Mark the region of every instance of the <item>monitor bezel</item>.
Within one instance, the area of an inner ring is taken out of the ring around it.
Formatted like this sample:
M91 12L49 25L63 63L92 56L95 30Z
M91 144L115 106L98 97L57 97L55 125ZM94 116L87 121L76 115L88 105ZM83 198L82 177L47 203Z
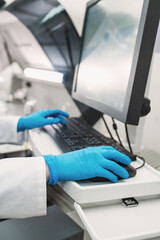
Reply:
M157 8L159 9L160 5L160 1L156 0L143 0L143 5L138 30L134 51L131 68L128 86L124 104L123 111L119 111L115 109L108 105L100 103L92 99L90 99L76 92L76 88L78 72L82 53L82 49L84 41L84 36L86 28L86 23L89 9L101 0L93 0L87 4L81 41L79 60L77 65L75 69L72 91L72 97L77 100L95 109L116 119L124 123L135 125L138 125L139 119L141 115L142 106L144 101L144 96L150 68L155 42L158 27L160 12L159 14ZM145 58L145 68L143 64ZM156 5L156 11L154 10Z

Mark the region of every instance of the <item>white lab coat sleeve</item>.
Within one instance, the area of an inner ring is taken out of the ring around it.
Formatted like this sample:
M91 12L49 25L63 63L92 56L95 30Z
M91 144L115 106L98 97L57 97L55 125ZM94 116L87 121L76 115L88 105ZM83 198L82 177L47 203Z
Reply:
M31 157L29 158L12 158L4 159L0 160L0 218L23 218L35 216L46 215L46 172L45 161L43 157Z
M24 132L17 132L17 125L20 117L14 116L1 116L0 119L0 144L5 143L12 143L19 144L23 143L24 139Z

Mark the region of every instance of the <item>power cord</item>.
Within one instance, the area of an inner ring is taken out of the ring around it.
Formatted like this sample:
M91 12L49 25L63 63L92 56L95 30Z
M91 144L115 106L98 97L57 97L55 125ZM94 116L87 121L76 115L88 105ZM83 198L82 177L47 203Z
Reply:
M141 166L140 166L135 169L139 169L142 168L145 164L145 159L143 157L136 155L138 158L142 160L142 162L143 162Z
M113 124L113 126L112 124L114 130L115 130L117 137L121 146L124 148L124 147L121 140L119 135L118 132L118 127L116 123L115 122L114 118L112 118ZM131 145L128 131L128 127L126 123L125 125L125 129L127 141L130 152L134 155L133 151ZM104 123L111 138L113 140L116 142L116 141L113 136L110 130L104 117L103 115L102 118L102 119ZM145 164L145 159L142 157L138 155L135 155L137 157L142 160L143 164L142 162L142 165L134 169L137 169L135 170L142 168Z
M126 123L125 125L125 129L127 141L130 152L133 154L133 151L131 145L128 131L128 127Z
M119 141L120 145L124 148L124 147L120 138L118 131L118 127L113 117L112 118L113 126L112 124L114 131L115 129L115 132Z
M103 115L102 114L102 119L104 123L109 134L112 140L116 142L116 140L114 139L112 134L109 128L105 119Z

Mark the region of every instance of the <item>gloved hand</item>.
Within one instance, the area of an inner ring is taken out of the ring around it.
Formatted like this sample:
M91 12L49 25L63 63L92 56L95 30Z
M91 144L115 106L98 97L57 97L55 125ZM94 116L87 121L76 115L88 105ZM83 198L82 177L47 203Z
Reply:
M23 117L20 118L17 125L17 132L40 127L50 124L55 124L59 123L66 124L66 122L65 117L69 117L69 114L63 111L59 110L43 110L36 112L27 116Z
M91 147L80 150L62 154L60 155L45 155L44 158L49 168L50 176L48 184L52 184L55 185L59 181L80 180L97 177L104 177L108 179L113 182L117 182L118 180L117 175L123 178L128 178L129 176L128 172L124 168L116 163L120 162L127 165L131 163L131 161L129 157L121 153L112 147L106 146L101 146L99 147Z

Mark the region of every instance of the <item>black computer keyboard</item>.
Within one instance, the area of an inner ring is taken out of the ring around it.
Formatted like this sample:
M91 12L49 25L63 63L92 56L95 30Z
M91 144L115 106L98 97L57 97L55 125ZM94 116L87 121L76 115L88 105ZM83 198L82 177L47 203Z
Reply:
M44 128L54 139L58 144L62 150L64 152L68 152L82 149L88 147L100 146L102 145L115 147L114 148L121 152L130 157L132 161L136 161L136 156L132 154L124 148L117 142L111 139L106 137L99 132L93 128L83 120L78 118L71 118L67 119L67 125L63 125L60 123L58 124L45 126Z

